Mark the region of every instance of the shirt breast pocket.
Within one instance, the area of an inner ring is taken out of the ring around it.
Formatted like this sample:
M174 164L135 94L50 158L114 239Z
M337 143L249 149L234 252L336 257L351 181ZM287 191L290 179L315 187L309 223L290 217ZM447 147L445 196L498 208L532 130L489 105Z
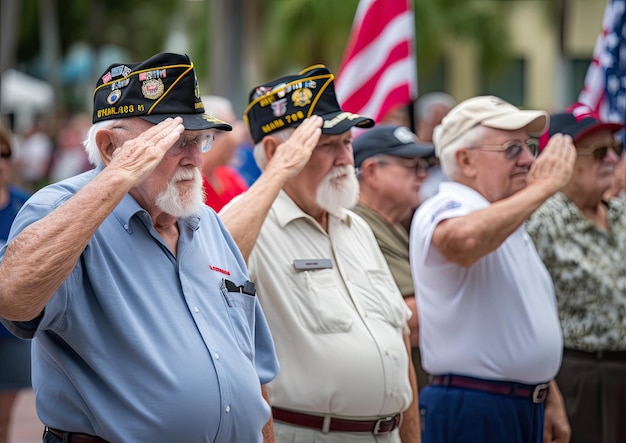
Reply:
M317 334L341 333L350 331L353 323L353 309L344 295L336 285L332 269L321 269L300 272L295 275L295 279L292 283L291 289L296 298L297 308L300 322L309 330Z
M230 322L240 348L245 355L251 360L254 360L254 337L255 323L256 293L254 286L250 281L241 286L236 286L233 282L223 279L220 286L221 291L226 303Z
M383 319L398 328L405 326L408 319L405 306L395 301L400 297L398 288L390 274L386 271L381 269L371 269L365 271L369 287L361 289L365 308L372 316Z

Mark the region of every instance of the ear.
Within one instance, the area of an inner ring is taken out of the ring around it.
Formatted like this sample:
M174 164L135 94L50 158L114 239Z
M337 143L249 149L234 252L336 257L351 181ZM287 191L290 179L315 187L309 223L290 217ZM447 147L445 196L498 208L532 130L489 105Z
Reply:
M374 159L368 158L362 162L360 167L362 179L369 185L372 186L377 182L377 163Z
M114 132L110 130L106 129L102 129L97 132L95 136L95 141L101 157L106 167L111 161L113 153L117 147L115 141L116 136Z
M277 148L281 143L278 139L270 135L263 138L262 142L263 148L267 161L268 162L271 160L275 153Z
M455 152L455 159L460 172L464 176L469 178L473 178L476 176L476 172L477 160L474 152L467 149L460 149Z

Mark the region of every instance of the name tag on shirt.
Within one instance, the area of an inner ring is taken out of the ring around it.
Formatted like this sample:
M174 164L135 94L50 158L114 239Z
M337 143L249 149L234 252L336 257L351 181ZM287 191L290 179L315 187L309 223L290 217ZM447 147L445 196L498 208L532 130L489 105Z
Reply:
M330 259L295 259L293 263L296 270L308 270L325 269L329 269L333 267Z

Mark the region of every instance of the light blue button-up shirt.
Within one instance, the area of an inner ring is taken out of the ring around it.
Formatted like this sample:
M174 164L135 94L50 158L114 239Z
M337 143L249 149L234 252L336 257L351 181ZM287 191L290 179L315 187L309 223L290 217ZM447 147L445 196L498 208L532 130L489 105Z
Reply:
M277 376L278 365L270 333L256 296L226 290L224 278L238 286L249 280L246 266L233 240L215 213L207 207L200 216L178 220L180 234L177 256L173 255L153 227L151 216L128 194L95 233L72 272L47 304L43 316L37 321L22 323L3 322L16 335L33 339L33 380L38 415L44 424L53 428L96 435L113 442L262 442L261 430L269 417L269 407L262 397L260 387ZM27 203L14 222L8 243L29 224L44 217L88 183L98 171L92 171L40 190Z

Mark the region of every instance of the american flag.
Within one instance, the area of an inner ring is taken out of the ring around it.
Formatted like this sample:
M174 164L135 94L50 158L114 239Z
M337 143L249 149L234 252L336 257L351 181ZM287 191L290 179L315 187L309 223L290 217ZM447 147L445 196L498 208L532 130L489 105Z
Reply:
M578 101L588 106L597 112L602 121L626 123L626 31L625 0L612 0L607 4L604 14L602 26L602 31L595 44L592 61L587 71L583 88L579 95Z
M336 79L336 93L342 109L370 117L378 122L390 111L397 107L410 104L417 94L417 80L414 44L415 27L413 14L408 0L360 0L356 13L348 45Z

